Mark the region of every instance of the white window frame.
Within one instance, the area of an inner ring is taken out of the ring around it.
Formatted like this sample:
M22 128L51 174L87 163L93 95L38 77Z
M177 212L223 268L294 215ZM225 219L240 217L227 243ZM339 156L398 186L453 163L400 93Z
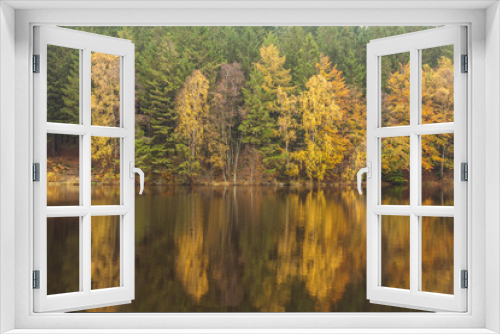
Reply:
M8 132L0 133L1 157L15 157L15 165L0 159L0 172L15 170L15 221L8 222L2 217L1 235L0 263L2 267L0 315L5 319L14 312L15 318L2 325L2 330L16 328L15 333L27 333L22 329L61 329L65 333L85 328L94 333L105 332L104 329L144 328L130 333L143 332L147 329L180 328L212 329L217 328L234 329L255 328L260 332L270 329L301 328L298 332L333 332L337 329L358 328L362 333L377 332L377 328L391 328L397 333L410 332L409 328L421 328L420 332L449 332L454 332L461 328L468 333L487 333L500 331L499 226L500 176L496 170L500 162L499 110L500 68L500 14L497 3L451 2L436 2L426 5L444 8L461 5L462 9L436 9L414 4L406 9L387 9L387 2L370 2L370 9L362 9L366 4L339 3L341 7L362 7L354 10L316 7L302 2L283 4L281 9L265 9L263 4L244 9L245 4L233 5L232 9L222 9L214 2L211 8L159 9L155 3L150 10L122 9L107 10L97 9L57 9L69 3L19 2L20 6L38 6L39 9L15 11L15 25L12 19L13 10L4 3L0 4L2 12L0 17L1 71L11 75L0 77L1 115L11 126L15 126L15 146L6 143ZM464 24L469 27L469 49L470 65L468 104L468 151L471 155L468 212L470 242L468 243L469 267L468 313L403 314L343 313L314 314L310 313L274 314L34 314L31 285L32 255L32 184L30 180L33 124L32 119L32 78L30 74L32 34L34 24L83 25L310 25L415 25ZM7 191L3 184L13 185L4 174L0 174L1 190L1 209L5 211ZM15 73L8 67L13 65L11 31L15 29ZM5 106L15 106L15 117L6 116ZM5 95L14 90L9 86L15 78L15 100ZM95 2L89 1L73 6L97 6ZM11 293L6 283L15 281L15 291ZM16 307L13 312L8 310L9 302ZM483 6L483 9L463 9L467 7ZM486 183L486 172L493 172ZM51 10L39 10L45 6L52 6ZM15 246L9 239L15 237Z
M467 309L467 290L462 288L460 278L461 270L467 270L467 219L467 182L461 181L461 163L467 163L466 117L467 113L467 73L461 72L461 55L467 55L466 26L448 26L374 40L367 45L367 158L371 176L367 180L367 298L373 303L398 306L427 310L443 310L463 312ZM445 123L423 124L421 112L421 88L422 50L449 45L453 48L454 78L454 122ZM433 217L453 217L453 238L454 242L453 271L453 294L432 293L421 290L422 284L422 240L421 219L426 216ZM421 135L434 135L443 133L454 133L454 206L422 206L422 178ZM410 56L410 85L409 124L404 126L383 127L382 122L381 95L381 77L382 57L407 52ZM384 217L389 215L403 216L408 217L409 229L409 290L382 286L382 254L381 227ZM410 142L409 167L410 173L410 201L408 205L382 205L381 159L383 138L396 138L400 136L408 138Z
M33 75L34 91L34 162L39 163L39 182L33 183L34 217L34 269L39 271L39 289L34 289L34 308L35 312L70 311L128 303L134 298L135 282L135 181L130 177L135 159L135 59L134 44L127 40L56 27L36 26L34 30L34 53L39 55L39 73ZM70 124L47 122L47 65L51 63L47 58L47 48L50 44L79 51L80 78L79 101L79 124ZM50 217L77 217L79 221L79 291L51 295L47 294L47 226L46 219ZM80 180L80 206L47 206L47 134L62 134L78 136L80 148L79 160ZM109 127L92 125L91 94L91 52L98 52L119 57L120 81L120 123L118 127ZM110 288L91 290L91 237L92 216L119 216L120 243L119 286ZM91 205L91 148L92 138L98 136L118 139L120 143L120 205Z

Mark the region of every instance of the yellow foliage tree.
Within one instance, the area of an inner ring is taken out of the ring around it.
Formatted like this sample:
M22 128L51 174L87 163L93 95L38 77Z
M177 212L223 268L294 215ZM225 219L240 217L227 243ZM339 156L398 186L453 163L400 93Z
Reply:
M183 144L178 145L178 149L184 152L185 156L185 160L180 167L180 172L188 176L191 180L198 172L201 167L200 156L200 152L203 145L204 131L208 121L209 104L207 103L209 84L208 79L198 70L194 70L192 74L185 82L177 97L175 107L176 111L179 116L177 132L181 134L184 140Z
M434 123L453 122L454 116L454 72L453 63L451 59L442 56L438 61L437 67L433 69L427 64L424 65L422 71L422 123ZM454 139L453 134L442 134L438 135L432 135L422 136L422 168L427 172L434 171L441 180L445 177L446 171L453 170Z
M291 86L291 79L290 70L284 67L286 60L285 56L280 57L278 48L273 44L261 47L260 52L261 60L255 64L256 68L262 76L263 80L262 89L267 93L275 97L279 88L287 93L291 93L296 88Z
M285 144L286 166L286 174L292 176L298 174L298 169L295 164L291 165L290 162L290 143L296 140L296 130L298 126L296 118L297 112L297 100L296 96L287 94L284 88L278 87L277 94L277 99L275 105L279 114L278 119L278 131L279 135Z
M408 63L399 65L399 71L393 72L389 77L385 83L385 88L382 94L382 126L392 126L409 125L410 111L410 63Z
M338 70L337 65L333 65L327 56L323 56L316 65L317 70L319 75L323 76L327 81L331 82L334 99L343 116L342 121L338 123L339 129L343 138L348 139L348 144L344 148L344 159L339 169L340 175L339 179L345 181L352 181L355 177L357 171L367 163L365 162L366 156L366 111L365 100L362 96L361 91L355 87L349 88L346 84L342 71Z
M335 102L334 95L334 85L322 75L315 75L309 79L306 85L306 91L299 96L299 104L302 115L302 128L305 132L305 139L306 149L296 153L295 158L305 165L305 171L310 180L322 181L325 177L326 171L335 168L342 160L344 156L344 149L348 142L342 135L339 124L342 120L342 111Z
M91 56L92 70L91 120L92 125L116 127L120 125L120 58L117 56L94 52ZM112 183L119 182L120 165L119 161L120 157L120 153L119 140L115 138L93 136L91 140L92 166L92 181Z

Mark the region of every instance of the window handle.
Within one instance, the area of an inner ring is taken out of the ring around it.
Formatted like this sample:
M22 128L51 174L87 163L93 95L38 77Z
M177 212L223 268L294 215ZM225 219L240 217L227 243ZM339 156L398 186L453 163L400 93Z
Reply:
M130 178L133 179L134 179L135 175L135 173L139 174L140 178L140 189L139 194L142 195L144 188L144 172L139 168L134 167L134 162L131 161L129 164Z
M371 162L367 162L367 167L361 168L357 173L357 186L359 194L362 194L362 176L365 172L367 174L367 178L371 178Z

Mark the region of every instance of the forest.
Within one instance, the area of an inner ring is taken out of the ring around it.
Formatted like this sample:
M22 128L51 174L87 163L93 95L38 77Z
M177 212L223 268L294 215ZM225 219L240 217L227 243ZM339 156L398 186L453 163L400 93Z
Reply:
M136 49L136 94L135 99L136 139L136 165L144 171L149 184L326 184L352 182L358 169L366 165L366 46L370 40L430 28L426 27L70 27L75 29L132 40ZM422 51L422 123L453 122L453 49L447 46ZM48 52L48 107L48 122L79 123L79 52L75 50L50 46ZM120 126L120 62L118 57L92 52L92 125ZM409 57L406 53L382 58L382 126L409 125ZM451 178L453 169L453 134L422 136L422 168L428 180L441 181ZM92 140L92 180L97 183L111 184L119 181L119 140L94 136ZM404 138L387 138L382 141L382 170L385 182L407 183L409 170L409 141ZM58 175L77 175L78 159L68 159L69 152L77 145L77 139L62 135L48 135L48 165L49 181L58 182L70 179Z

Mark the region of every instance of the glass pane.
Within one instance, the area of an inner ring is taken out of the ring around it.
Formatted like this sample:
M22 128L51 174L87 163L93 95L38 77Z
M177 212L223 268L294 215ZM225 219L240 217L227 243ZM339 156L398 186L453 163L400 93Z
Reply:
M381 138L381 151L382 195L382 205L409 205L409 192L410 184L409 180L410 162L410 137L395 137L393 138Z
M80 124L79 107L79 94L80 84L79 80L80 64L79 65L80 50L51 45L47 45L47 121L61 123Z
M75 206L80 205L79 194L79 179L80 169L79 162L80 158L79 151L79 136L75 135L47 134L47 206Z
M91 205L120 205L120 138L98 137L92 137L91 147L92 155L91 176L92 186Z
M92 245L91 256L91 289L100 289L120 286L120 224L121 216L93 216L91 220L91 241Z
M92 86L91 117L92 125L101 126L120 127L120 57L96 52L92 52L91 82Z
M62 218L47 218L47 295L80 291L79 275L80 271L79 267L80 249L79 235L80 221L80 217L66 217Z
M403 53L381 56L381 115L382 127L410 125L410 55L408 51Z
M422 231L422 291L453 294L454 276L454 219L451 217L421 217Z
M382 286L395 288L410 289L410 217L406 216L381 216L381 241L382 257L381 261L382 271Z
M422 205L454 206L454 134L439 134L437 135L421 135L422 155Z
M453 45L449 45L433 48L425 49L421 50L422 60L422 107L422 124L450 122L454 122L454 80Z

